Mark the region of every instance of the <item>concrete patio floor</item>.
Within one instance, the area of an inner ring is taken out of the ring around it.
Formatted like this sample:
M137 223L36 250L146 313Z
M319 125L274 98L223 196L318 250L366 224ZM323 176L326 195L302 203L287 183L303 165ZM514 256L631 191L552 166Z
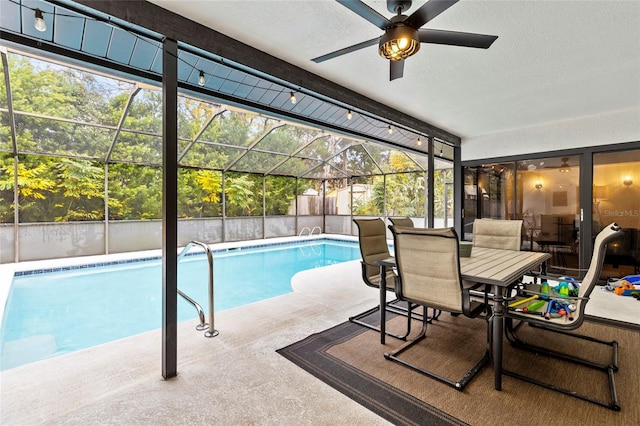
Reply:
M216 327L221 334L213 339L203 338L203 333L195 330L196 320L180 323L178 330L178 377L165 381L161 378L161 334L158 330L43 361L29 364L2 372L0 376L1 408L0 423L10 425L59 424L226 424L322 425L389 424L381 418L315 378L275 352L280 348L344 321L351 315L376 305L379 292L362 284L358 260L300 273L293 278L293 293L216 314Z
M10 425L61 424L125 424L326 425L389 424L381 418L299 368L274 351L344 321L350 316L378 304L378 290L364 286L361 280L359 260L301 272L294 277L292 293L216 314L216 327L221 334L213 339L203 338L203 333L195 330L196 319L178 325L178 377L165 381L161 378L161 334L158 330L54 358L29 364L0 373L1 424ZM613 302L633 302L608 296L607 301L593 303L597 315L606 317L622 312ZM634 306L627 306L624 322L637 317ZM602 289L595 288L594 297L602 294Z

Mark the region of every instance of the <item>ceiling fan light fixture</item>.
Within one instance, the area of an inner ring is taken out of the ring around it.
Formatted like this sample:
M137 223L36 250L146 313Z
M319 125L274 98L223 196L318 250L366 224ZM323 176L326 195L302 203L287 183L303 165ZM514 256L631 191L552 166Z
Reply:
M561 165L559 169L559 172L562 173L566 173L570 171L571 169L568 163L568 158L562 158L563 163Z
M408 58L418 52L420 47L420 40L417 30L400 22L387 29L384 35L380 38L379 47L379 54L383 57L390 60L399 60Z

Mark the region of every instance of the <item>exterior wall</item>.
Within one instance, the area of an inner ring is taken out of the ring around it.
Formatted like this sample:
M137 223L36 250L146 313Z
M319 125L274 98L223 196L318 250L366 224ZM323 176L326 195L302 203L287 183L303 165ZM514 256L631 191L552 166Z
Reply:
M274 217L269 217L265 218L265 233L264 238L282 237L298 235L294 233L295 229L295 216L276 216Z
M23 261L102 254L104 253L104 222L75 222L73 223L44 223L20 224L18 230L18 236L20 244L19 251L19 259Z
M15 257L14 252L14 224L0 224L0 263L9 263L13 262Z
M262 217L250 217L248 218L227 218L225 221L225 241L229 242L256 239L263 239L263 228Z
M496 157L522 155L535 153L613 144L640 141L640 107L607 115L588 117L530 128L522 129L472 138L463 139L461 146L461 161L468 161Z
M204 218L202 219L179 219L178 224L178 244L181 246L185 246L191 241L199 241L207 244L211 244L223 242L223 222L221 218Z
M118 253L162 248L162 220L146 220L144 221L127 221L109 222L109 253Z
M325 233L341 234L350 235L355 235L352 231L351 216L329 216L329 215L325 217Z
M319 227L322 231L323 225L323 218L320 214L319 216L298 216L298 223L295 235L299 235L301 231L305 228L312 230L316 227ZM317 233L317 229L316 231L313 233ZM305 232L306 234L306 229Z

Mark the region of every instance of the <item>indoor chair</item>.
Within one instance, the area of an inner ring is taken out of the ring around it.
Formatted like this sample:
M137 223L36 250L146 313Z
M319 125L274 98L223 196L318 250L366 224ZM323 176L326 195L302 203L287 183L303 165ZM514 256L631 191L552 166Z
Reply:
M581 281L558 275L537 275L534 283L527 285L520 284L516 296L507 302L510 306L505 312L506 321L505 333L512 346L582 365L605 372L608 376L611 401L605 402L561 387L556 384L546 383L534 378L528 377L513 371L503 370L504 374L572 396L618 411L619 407L615 386L614 373L617 369L617 351L618 343L614 341L605 341L587 336L567 332L581 327L585 316L585 308L591 293L599 278L608 242L620 237L623 232L615 222L604 228L596 237L593 254L590 265ZM612 362L608 364L598 363L570 354L530 344L518 337L517 331L525 322L539 330L554 332L564 336L586 340L611 347ZM519 302L534 297L548 301L537 309L526 312L523 308L529 306ZM553 290L548 290L548 280L567 283L565 293L553 294ZM550 313L549 303L568 308L570 304L575 306L575 312L568 309L559 310L563 316L553 318ZM520 320L515 327L514 320Z
M396 261L398 276L396 283L396 294L399 299L423 306L425 311L429 308L464 315L471 318L475 318L490 310L488 304L472 300L469 293L472 285L463 281L460 276L459 249L457 234L453 228L440 229L404 228L390 226L394 239ZM402 354L427 337L428 317L424 315L420 334L413 340L408 342L391 353L385 353L385 358L389 359L442 382L461 391L489 360L489 351L486 349L481 359L459 380L451 380L400 358Z
M358 228L358 237L361 256L362 279L366 285L379 289L382 281L388 291L394 291L395 287L396 274L393 268L387 268L385 277L381 277L381 267L377 262L383 260L393 260L388 247L385 224L379 217L375 219L353 219ZM408 302L406 308L398 305L398 298L387 303L385 298L379 305L353 316L349 317L349 321L379 332L380 328L362 320L368 316L379 311L383 304L388 312L407 316L406 332L401 335L385 331L385 334L403 340L409 335L411 328L411 317L417 315L412 312L412 306Z

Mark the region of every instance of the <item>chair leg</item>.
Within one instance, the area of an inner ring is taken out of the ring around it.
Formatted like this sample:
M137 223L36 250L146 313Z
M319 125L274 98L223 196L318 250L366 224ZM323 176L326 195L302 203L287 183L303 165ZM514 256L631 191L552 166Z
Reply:
M537 328L546 331L560 334L569 337L585 340L612 347L612 360L610 364L604 364L596 363L588 359L582 358L528 343L518 337L516 330L523 324L522 322L513 328L513 320L508 318L505 328L505 334L512 346L533 352L542 354L589 367L597 370L606 371L610 369L615 372L618 370L618 341L607 341L583 335L547 328L533 323L529 323L529 327Z
M389 302L385 305L385 309L390 312L407 317L407 321L406 332L402 335L396 334L385 330L385 335L393 337L405 341L411 330L411 318L417 319L414 315L413 309L418 306L407 301L407 306L406 308L399 306L394 306L394 303L398 302L398 298L394 300ZM350 322L357 324L376 331L380 333L380 327L367 323L361 319L376 312L379 312L380 306L375 306L375 307L349 318Z
M618 341L605 341L588 336L571 333L559 330L550 329L536 324L529 324L529 326L557 333L570 337L581 339L613 347L612 348L612 361L608 364L601 364L582 358L528 343L518 337L516 331L525 322L520 322L517 326L513 327L513 319L507 319L505 329L505 333L512 346L538 354L541 354L581 365L607 373L611 400L607 402L557 386L553 384L540 381L530 377L525 376L515 372L503 369L503 374L531 383L608 408L615 411L620 410L615 383L614 373L618 370Z
M489 360L489 351L485 351L483 357L459 380L451 380L435 373L424 369L416 365L399 358L399 355L406 351L418 343L426 338L427 327L430 320L427 314L426 306L420 334L414 339L404 344L394 351L389 353L384 354L385 358L398 363L437 380L450 386L458 390L462 391L465 387L477 373L481 371L484 366ZM441 311L434 310L434 315L437 318Z

